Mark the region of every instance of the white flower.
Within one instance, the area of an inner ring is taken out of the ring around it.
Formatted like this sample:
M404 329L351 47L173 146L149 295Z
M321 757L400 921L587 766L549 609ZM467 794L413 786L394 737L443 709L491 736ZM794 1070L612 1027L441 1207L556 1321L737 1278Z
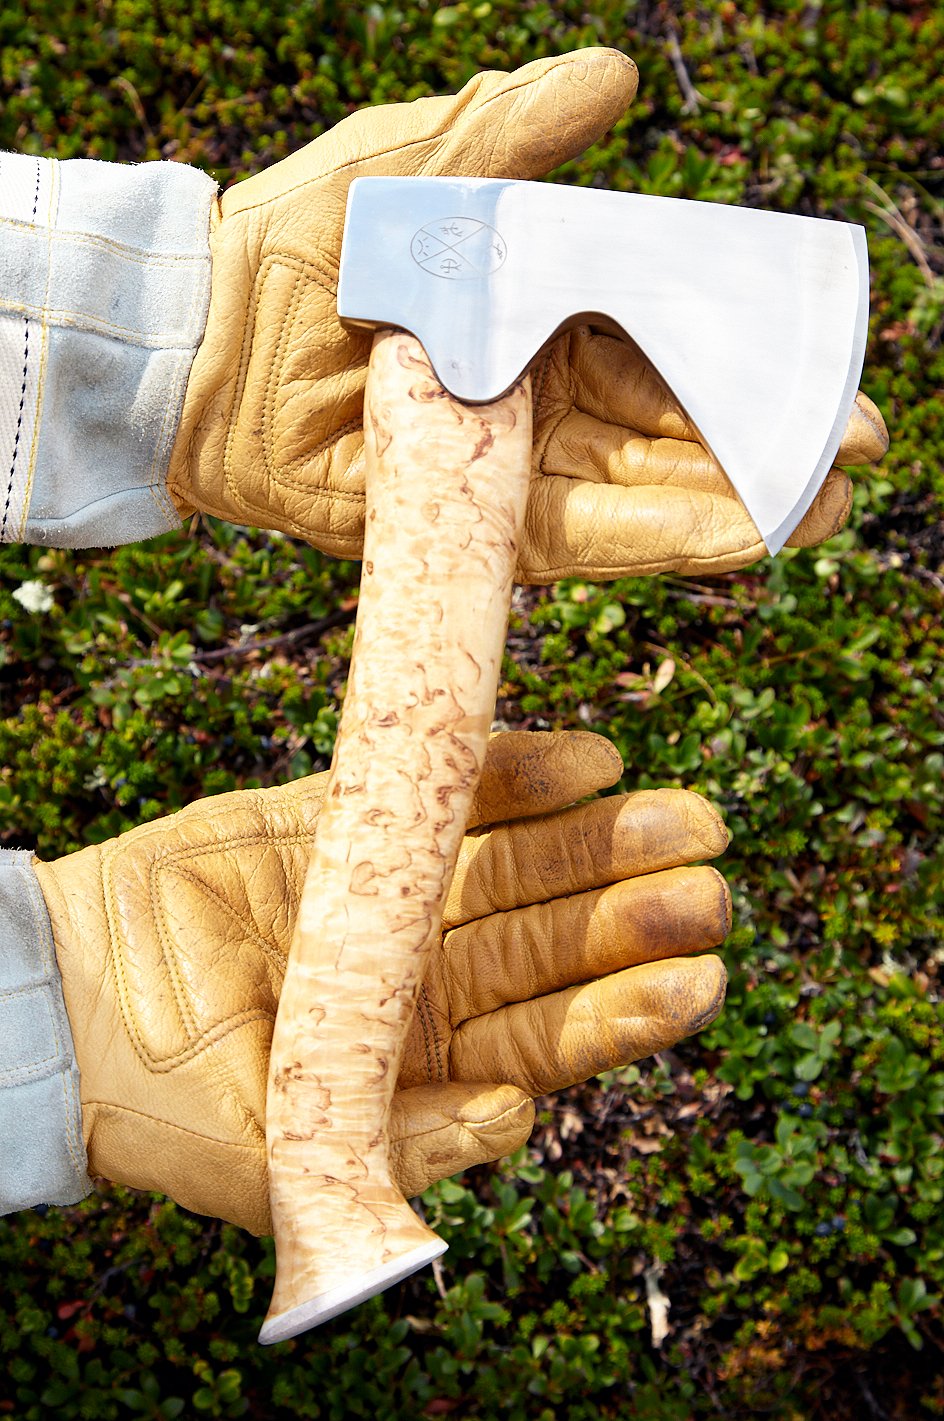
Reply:
M32 614L48 612L54 606L54 599L52 591L46 583L41 580L32 580L23 582L12 594L13 598L19 602L27 612Z

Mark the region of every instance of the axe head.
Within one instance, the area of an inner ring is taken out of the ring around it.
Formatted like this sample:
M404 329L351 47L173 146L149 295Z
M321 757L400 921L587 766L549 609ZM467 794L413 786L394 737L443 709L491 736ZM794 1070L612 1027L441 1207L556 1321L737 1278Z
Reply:
M338 314L349 325L403 327L421 340L442 385L464 402L488 402L501 397L560 332L586 321L632 339L660 373L737 490L772 554L778 551L814 500L838 449L857 391L865 350L868 316L868 260L864 229L849 224L724 205L539 183L456 178L359 178L350 186L338 294Z

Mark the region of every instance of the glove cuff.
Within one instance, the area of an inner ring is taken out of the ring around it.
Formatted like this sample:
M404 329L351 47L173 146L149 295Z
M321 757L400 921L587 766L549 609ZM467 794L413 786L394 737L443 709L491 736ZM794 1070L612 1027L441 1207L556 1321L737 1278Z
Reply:
M166 487L166 473L190 368L205 327L210 291L209 215L218 189L207 175L181 164L158 162L130 166L85 160L57 161L0 152L0 541L81 548L137 541L179 526L180 517Z
M28 851L0 850L0 1185L0 1215L42 1203L72 1204L91 1191L83 1138L78 1073L71 1030L64 1002L48 911Z

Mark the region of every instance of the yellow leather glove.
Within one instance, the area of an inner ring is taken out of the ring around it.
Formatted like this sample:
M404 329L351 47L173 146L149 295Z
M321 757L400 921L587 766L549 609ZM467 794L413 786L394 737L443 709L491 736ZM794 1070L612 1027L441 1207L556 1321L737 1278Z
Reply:
M232 521L279 529L340 557L360 557L363 533L362 405L370 334L345 331L335 314L338 267L347 189L354 176L415 174L536 178L577 155L611 128L635 96L638 72L630 59L611 49L590 49L529 64L513 74L479 73L458 95L361 110L297 153L225 193L211 228L212 284L208 324L191 371L169 471L169 490L182 515L199 509ZM662 570L721 571L745 565L765 552L755 526L719 468L705 452L658 375L623 343L585 329L563 336L535 369L534 479L517 579L541 583L571 574L603 579ZM834 470L792 541L810 546L833 534L845 520L852 500L849 478ZM861 395L838 461L842 465L869 463L884 454L888 436L876 406Z
M397 1179L405 1193L519 1147L534 1121L532 1098L670 1045L715 1017L724 998L725 972L718 957L679 957L719 944L729 927L727 886L714 868L690 864L721 852L728 838L718 815L706 801L685 791L663 789L561 808L617 780L623 767L615 749L595 735L509 733L492 741L475 808L476 822L496 825L466 837L450 898L442 947L424 985L403 1065L390 1134ZM84 1134L91 1174L165 1193L192 1210L220 1217L260 1233L270 1229L265 1146L265 1099L269 1046L292 930L327 775L276 788L222 795L55 862L34 864L50 916L79 1069Z

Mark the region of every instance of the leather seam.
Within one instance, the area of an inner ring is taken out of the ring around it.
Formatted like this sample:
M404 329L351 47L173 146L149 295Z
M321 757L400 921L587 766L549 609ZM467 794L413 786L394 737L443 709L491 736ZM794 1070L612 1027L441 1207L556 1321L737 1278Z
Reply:
M152 1075L168 1075L194 1060L206 1050L217 1044L235 1031L257 1022L274 1024L275 1014L260 1007L229 1017L199 1035L184 1049L171 1056L160 1058L136 1050L144 1068Z
M138 1026L132 1006L132 995L127 977L122 940L117 928L119 916L114 880L106 860L112 856L106 849L103 854L100 870L103 893L104 914L108 929L112 961L117 983L117 995L123 1020L136 1054L148 1070L152 1070L157 1062L148 1050ZM161 952L184 1030L192 1037L193 1031L189 1026L179 998L176 969L168 962L162 943Z
M235 383L224 417L228 425L223 460L223 474L228 495L238 509L252 513L264 513L268 510L262 505L255 507L240 490L238 478L233 474L233 448L240 411L245 397L258 311L266 283L274 269L281 267L295 271L290 306L295 304L296 294L305 278L312 280L330 295L334 294L332 284L325 271L316 264L281 252L272 252L263 259L252 283L250 302ZM344 433L351 432L359 426L353 421L322 442L314 452L300 457L305 460L318 457ZM266 477L273 480L273 464L268 451L268 441L264 434L263 445ZM264 401L264 414L268 411L269 391L278 381L274 360ZM291 523L293 530L304 536L309 531L293 519ZM288 320L283 323L278 350L287 336ZM296 485L289 483L288 487L307 493L312 492L302 483ZM329 491L320 491L327 497Z
M266 383L262 407L262 446L267 479L271 479L275 463L273 444L275 435L273 431L274 413L286 343L295 320L304 286L304 273L296 266L289 298L281 324L278 340Z
M266 258L257 272L250 291L249 309L243 331L243 335L235 381L224 416L228 427L223 454L223 475L227 492L236 507L242 510L245 505L239 494L238 484L232 473L232 449L238 417L244 395L260 297L271 262Z
M190 1059L211 1042L227 1034L220 1028L234 1029L248 1021L259 1019L274 1020L274 1014L257 1011L230 1019L201 1034L194 1021L190 1021L178 994L183 990L172 951L168 960L167 941L169 937L153 886L156 871L169 867L186 878L185 868L175 866L175 861L225 850L229 847L262 843L271 844L277 838L285 844L310 842L311 834L290 834L280 837L270 832L218 841L203 847L191 847L186 850L166 849L152 858L148 871L149 897L158 931L163 961L172 985L183 1027L192 1040L186 1050L167 1057L158 1057L149 1050L139 1029L132 1005L132 995L126 974L124 945L115 927L118 916L113 877L109 873L107 891L104 886L106 864L102 866L105 919L108 924L111 952L122 1019L136 1054L149 1072L163 1073Z
M426 987L425 981L421 986L417 1001L417 1005L423 1004L428 1018L436 1060L436 1065L439 1083L444 1080L440 1038L436 1028L434 1015ZM434 1079L430 1070L430 1080Z
M260 1142L247 1142L234 1139L222 1139L218 1136L204 1134L162 1118L156 1120L153 1114L107 1100L85 1100L82 1107L87 1110L96 1109L122 1115L130 1115L146 1120L151 1124L157 1124L162 1127L170 1129L199 1140L228 1147L258 1151L263 1135L259 1130Z
M456 1126L478 1139L480 1131L487 1131L519 1114L529 1102L526 1098L507 1108L499 1114L482 1121L455 1120L432 1126L428 1129L409 1133L396 1138L395 1143L402 1148L414 1141L438 1135ZM492 1086L492 1082L482 1082L483 1085Z
M428 1082L432 1083L433 1079L432 1066L428 1029L428 1025L424 1008L425 987L421 986L417 999L416 1009L420 1024L423 1040L426 1061Z
M218 907L224 910L249 938L268 960L273 960L284 969L287 958L287 953L281 953L269 943L261 933L254 931L247 933L247 924L222 894L218 892L202 878L184 868L175 867L169 870L177 877L191 883L203 893L212 898ZM162 934L166 936L168 942L172 942L172 935L167 929L162 900L159 910Z

